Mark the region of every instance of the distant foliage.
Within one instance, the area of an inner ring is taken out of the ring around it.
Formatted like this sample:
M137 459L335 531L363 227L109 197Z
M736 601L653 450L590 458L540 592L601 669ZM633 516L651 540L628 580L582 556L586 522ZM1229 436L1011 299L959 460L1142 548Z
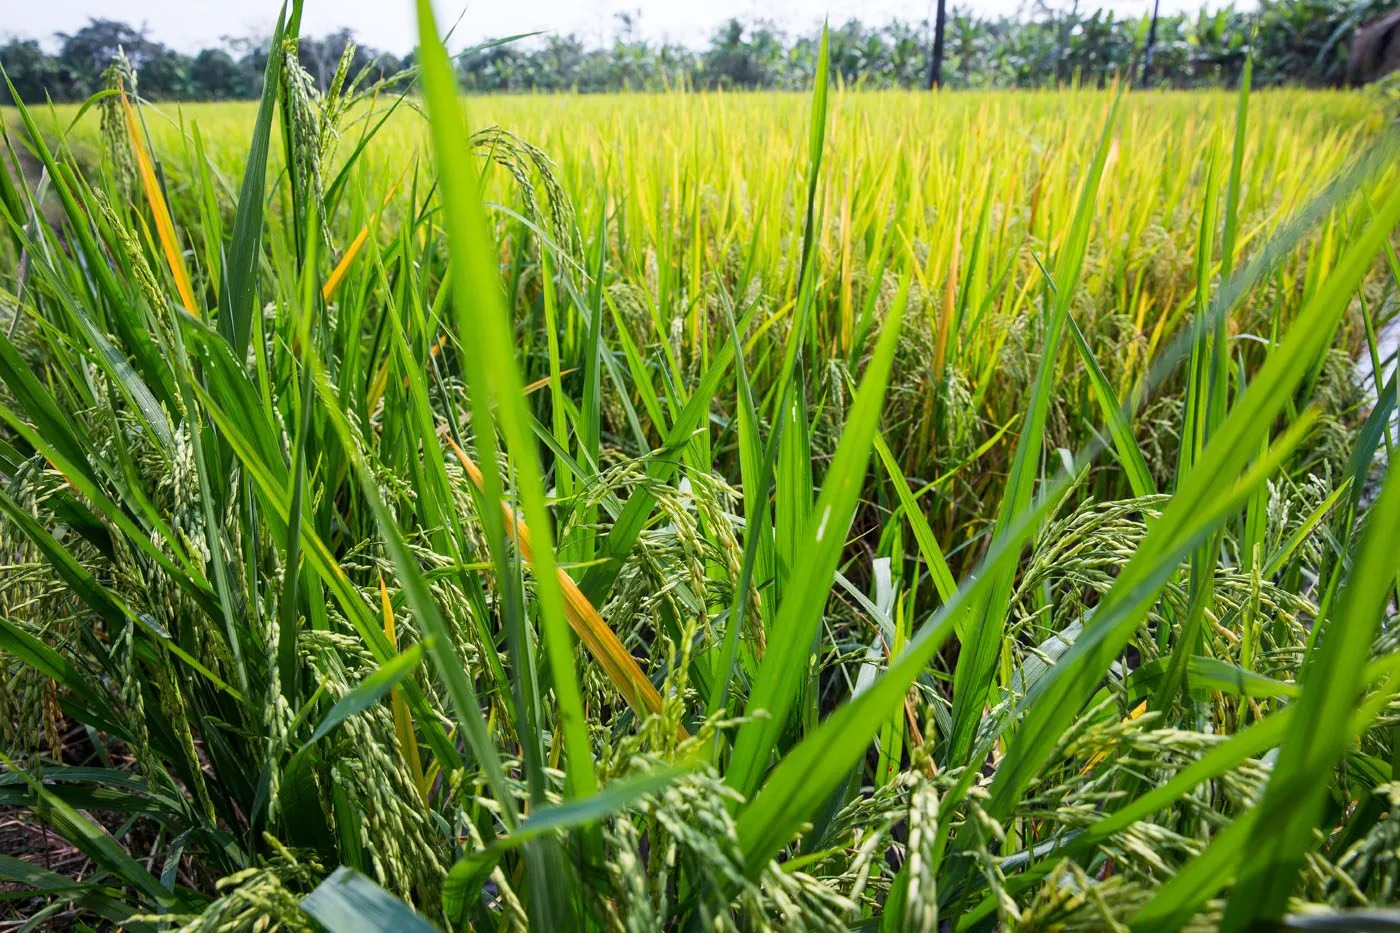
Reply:
M137 29L121 21L95 18L73 34L57 34L58 51L47 55L37 40L14 38L0 45L0 64L24 102L81 101L104 87L103 72L120 53L124 55L138 75L140 95L153 100L197 100L252 99L260 95L267 62L266 37L230 40L227 48L206 48L189 57L149 37L147 27ZM399 71L403 63L395 56L355 44L351 30L343 29L320 38L302 37L297 55L301 64L323 90L327 89L343 53L353 46L352 74L370 66L371 72L386 75Z
M1106 8L1087 11L1037 0L1024 15L985 18L964 7L949 10L943 80L948 87L1046 87L1074 82L1102 85L1119 75L1153 87L1192 88L1237 84L1247 52L1255 53L1255 84L1338 85L1361 76L1349 72L1350 43L1357 29L1397 6L1396 0L1263 0L1255 11L1229 7L1163 16L1158 20L1149 67L1143 68L1151 17L1125 18ZM704 48L648 40L640 34L638 13L619 13L610 43L594 47L573 33L479 47L457 57L457 70L462 88L475 92L570 91L656 91L674 88L803 89L812 85L818 42L817 30L790 34L771 21L731 19L715 30ZM139 73L141 93L151 99L248 99L258 97L266 62L265 39L240 39L187 56L151 39L146 31L115 20L95 19L72 35L58 34L59 51L49 56L35 39L15 38L0 46L0 62L25 102L81 100L100 87L100 72L121 48ZM843 83L874 88L923 87L928 81L932 28L928 20L871 25L853 18L830 32L831 69ZM318 39L302 37L298 60L324 91L353 35L344 29ZM370 65L382 77L414 63L414 51L402 58L361 44L350 67L353 74Z

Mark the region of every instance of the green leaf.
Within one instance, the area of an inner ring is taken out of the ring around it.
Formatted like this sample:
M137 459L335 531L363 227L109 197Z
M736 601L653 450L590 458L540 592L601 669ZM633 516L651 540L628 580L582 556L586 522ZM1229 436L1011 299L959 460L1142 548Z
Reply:
M302 751L331 732L345 720L377 703L404 678L415 670L424 653L424 646L421 642L415 644L389 661L381 665L332 706L303 747Z
M765 718L751 720L740 728L725 781L747 797L757 788L786 720L806 678L810 654L864 482L902 319L903 307L892 307L851 407L845 427L803 534L802 560L792 571L744 712L749 717L765 710Z
M1053 279L1054 292L1026 420L1022 425L1005 491L997 513L996 534L1001 534L1029 507L1040 468L1046 421L1055 386L1059 347L1086 253L1097 195L1108 153L1116 114L1122 94L1120 89L1109 109L1091 165L1080 190L1076 211L1056 261ZM1002 646L1005 622L1012 590L1014 566L1008 568L988 592L987 599L973 610L954 673L952 729L944 761L955 766L967 763L988 694L995 683L994 671Z
M1281 919L1296 884L1297 873L1312 846L1334 771L1348 744L1347 723L1363 684L1362 673L1400 568L1400 549L1395 548L1394 533L1400 526L1400 470L1389 474L1376 503L1371 507L1357 556L1333 615L1326 621L1316 656L1308 668L1296 714L1269 779L1248 846L1254 855L1245 863L1225 914L1223 929L1241 930L1256 922Z
M744 358L740 334L728 294L722 291L721 296L734 356L738 441L740 449L740 477L747 506L743 555L738 580L735 584L727 622L720 647L707 710L712 717L728 706L731 686L739 659L739 640L748 613L755 572L762 578L771 573L774 562L772 537L768 532L771 514L767 504L772 477L770 461L759 437L757 407ZM771 600L762 603L761 616L754 624L764 627L771 616ZM717 755L722 744L717 734L714 748Z
M1129 637L1165 579L1164 562L1173 562L1183 542L1195 539L1225 520L1236 506L1242 487L1261 484L1286 443L1284 438L1241 479L1236 479L1268 434L1274 421L1332 328L1328 324L1345 310L1348 296L1364 277L1381 245L1400 220L1400 189L1395 189L1371 223L1354 239L1334 270L1301 311L1288 333L1263 365L1164 510L1095 613L1092 624L1038 685L1044 687L1026 698L1027 715L997 772L987 810L997 818L1004 818ZM1289 435L1296 444L1306 416L1290 427ZM1133 611L1122 611L1131 602Z
M603 562L590 568L580 583L580 588L593 606L603 605L618 574L646 524L656 499L645 484L635 489L603 541L597 555ZM729 342L719 349L666 436L661 449L647 462L648 479L658 482L668 481L680 467L677 455L689 442L707 414L723 378L734 358L734 348ZM757 308L749 310L740 324L740 330L745 328Z
M1239 223L1239 206L1242 184L1242 172L1248 121L1248 106L1252 82L1253 62L1251 53L1246 55L1240 80L1232 154L1227 189L1224 225L1221 244L1221 277L1228 278L1234 267L1234 263Z
M102 869L110 872L147 898L151 904L170 907L176 905L177 900L173 892L165 887L138 862L102 827L88 819L37 780L18 768L7 755L0 753L0 759L12 772L21 774L41 803L34 809L40 817Z
M326 930L338 933L435 933L435 927L406 904L354 869L341 866L299 902L301 909L319 922Z
M1375 404L1357 436L1355 447L1348 460L1345 471L1351 483L1351 506L1353 510L1359 509L1367 484L1367 478L1376 453L1387 434L1400 392L1400 368L1396 368L1379 393Z
M24 860L0 853L0 878L77 905L117 924L120 929L141 933L156 930L152 925L132 921L128 919L139 910L111 895L108 890L89 883L76 883L69 878Z
M41 526L27 510L19 506L6 491L0 489L0 511L19 527L58 574L89 607L118 631L123 631L128 624L138 624L158 639L165 648L220 689L237 699L242 699L242 695L182 649L146 613L136 614L119 598L94 577L51 533Z
M266 199L265 192L267 165L271 142L271 123L281 82L282 46L288 24L287 7L284 2L274 30L263 80L263 87L248 157L245 164L224 272L219 329L240 361L245 357L252 329L252 316L261 312L257 302L257 282ZM302 0L293 0L291 22L300 23Z
M510 834L497 839L484 848L463 857L453 866L443 884L443 908L445 916L457 923L464 922L466 909L480 894L481 887L505 853L545 834L591 825L626 809L643 796L661 791L686 772L680 768L670 768L615 781L591 796L541 808L535 811Z
M384 504L376 481L338 403L334 390L323 373L317 371L315 383L327 420L347 457L397 573L410 607L428 639L426 644L454 707L465 739L485 771L488 783L502 804L503 818L509 827L515 823L514 800L507 788L497 748L491 741L475 688L457 652L451 630L429 588L421 567L407 545L395 519ZM371 621L367 627L376 633L373 642L388 647L382 631ZM303 527L303 543L324 546ZM425 710L418 720L421 724L432 717L431 711ZM333 571L343 577L343 573L332 564ZM455 759L446 756L444 767Z
M588 796L597 787L563 594L558 578L553 536L545 498L543 472L523 396L523 383L515 357L513 323L499 287L497 247L486 224L475 166L461 157L461 141L467 137L456 77L439 37L430 2L418 0L418 15L423 86L439 178L452 273L452 301L459 337L471 336L460 355L471 391L474 437L481 464L482 519L506 600L519 600L515 618L524 624L524 596L511 565L500 507L506 501L498 464L495 428L499 426L515 471L516 489L532 539L535 591L539 603L543 645L558 708L557 719L567 760L566 783L570 796ZM533 766L535 740L522 738L527 744L527 765ZM542 792L537 774L530 781L537 801ZM517 657L517 669L529 665L524 657Z
M63 702L64 712L88 725L129 739L125 729L113 718L107 695L101 687L91 685L69 661L40 640L11 621L0 616L0 647L18 660L64 688L70 694Z
M978 599L984 598L995 576L1013 566L1022 546L1070 487L1069 480L1062 478L1051 484L1034 504L1004 535L995 540L980 566L950 601L919 629L900 656L867 689L848 700L785 755L769 775L760 792L739 815L737 829L749 877L756 876L849 775L851 771L866 756L869 743L953 631L955 621Z
M1105 423L1108 427L1119 462L1127 476L1134 496L1139 498L1154 495L1158 491L1132 430L1128 411L1122 405L1072 315L1066 313L1067 326L1086 368Z
M335 597L345 616L375 658L383 664L393 658L396 652L360 593L351 583L327 546L307 522L301 525L301 543L307 561ZM289 496L285 480L285 464L278 457L273 468L252 450L251 444L233 419L205 392L196 385L194 389L229 447L242 464L259 495L264 508L262 514L274 531L285 529L290 514ZM444 768L459 765L460 756L419 688L410 679L403 686L418 725ZM273 476L276 466L282 469L282 482Z
M1207 849L1164 883L1132 919L1134 929L1147 931L1180 929L1211 897L1231 880L1235 868L1244 858L1260 809L1255 807L1246 811L1214 838ZM1389 655L1367 666L1363 680L1368 683L1380 682L1378 689L1348 716L1343 741L1350 742L1366 728L1389 704L1400 682L1400 656ZM1258 739L1266 724L1274 742L1283 739L1295 729L1294 706L1259 723L1232 739L1227 745L1234 745L1250 732ZM1215 756L1206 755L1201 764Z
M883 436L877 433L874 439L874 445L887 475L894 487L905 517L915 537L920 553L928 567L930 575L941 599L946 603L954 597L957 587L945 557L927 520L922 511Z

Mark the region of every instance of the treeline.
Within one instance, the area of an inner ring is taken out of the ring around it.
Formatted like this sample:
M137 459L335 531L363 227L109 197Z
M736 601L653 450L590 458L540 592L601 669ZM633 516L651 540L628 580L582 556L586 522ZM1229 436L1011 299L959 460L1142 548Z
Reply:
M1081 11L1078 1L1068 8L1036 0L1027 13L1013 17L984 17L962 7L947 11L940 81L948 87L1046 87L1073 81L1102 84L1118 75L1149 86L1188 88L1237 84L1247 53L1254 53L1254 83L1330 86L1370 76L1351 74L1351 40L1358 28L1396 7L1398 0L1262 0L1257 10L1243 11L1230 7L1158 17L1122 18L1110 10ZM667 87L804 89L810 87L816 64L820 30L792 36L771 23L729 21L713 33L705 49L650 43L638 37L630 17L619 17L619 31L608 48L590 48L575 36L549 36L532 46L509 44L487 49L460 61L463 87L477 91L662 89ZM933 25L926 21L870 25L852 19L829 30L830 66L845 84L874 88L925 87L930 77Z
M203 49L191 57L150 38L147 31L119 21L95 18L73 34L56 34L57 52L48 55L37 40L16 38L0 45L0 64L25 103L82 100L104 87L103 73L121 53L139 76L139 93L152 100L216 100L256 98L260 93L271 40L255 38L227 40L226 47ZM331 79L346 48L353 47L351 67L356 73L366 67L385 76L399 71L406 63L389 54L356 44L349 29L318 38L302 37L298 47L298 59L324 90Z
M1125 20L1111 11L1057 7L1038 0L1025 16L986 18L957 7L947 12L940 80L949 87L1042 87L1073 81L1101 84L1119 75L1150 86L1185 88L1235 84L1247 53L1253 52L1256 84L1338 85L1356 77L1350 42L1357 29L1395 7L1400 0L1263 0L1255 10L1219 9ZM809 88L817 58L817 32L791 35L770 22L730 20L715 31L704 49L643 39L635 15L622 14L609 44L592 46L575 34L546 36L477 48L457 58L462 87L475 92L660 90L670 88ZM57 50L51 55L34 39L14 38L0 45L0 64L26 102L82 100L101 88L103 72L121 50L138 74L141 95L151 99L246 99L259 95L268 52L266 40L242 39L187 56L151 38L146 31L115 20L94 19L76 33L56 35ZM875 88L922 87L929 82L933 28L929 22L869 25L853 19L830 30L830 66L845 84ZM318 38L303 36L296 51L303 66L325 88L346 49L353 47L350 71L378 79L413 66L413 52L403 57L356 44L349 29Z

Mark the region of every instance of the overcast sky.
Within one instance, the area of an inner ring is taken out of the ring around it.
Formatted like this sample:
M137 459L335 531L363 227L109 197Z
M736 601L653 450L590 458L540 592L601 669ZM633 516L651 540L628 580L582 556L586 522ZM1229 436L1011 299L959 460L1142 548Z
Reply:
M457 48L486 38L540 30L577 33L594 44L609 39L616 31L616 13L640 10L640 33L651 39L702 45L716 26L730 17L771 19L789 31L808 30L828 15L834 24L856 15L867 22L885 22L896 16L913 22L932 17L933 0L703 0L493 0L463 4L462 0L434 0L440 23L447 24L465 9L465 15L452 43ZM73 32L92 17L113 18L148 27L151 36L185 52L219 43L222 36L270 35L280 4L276 0L4 0L5 12L0 18L0 35L48 40L54 32ZM317 35L345 26L353 29L361 43L402 54L416 43L412 0L306 0L302 32ZM1131 17L1144 14L1151 0L1080 0L1083 7L1106 6ZM982 14L1014 13L1022 0L958 0ZM1199 6L1197 0L1163 0L1163 10Z

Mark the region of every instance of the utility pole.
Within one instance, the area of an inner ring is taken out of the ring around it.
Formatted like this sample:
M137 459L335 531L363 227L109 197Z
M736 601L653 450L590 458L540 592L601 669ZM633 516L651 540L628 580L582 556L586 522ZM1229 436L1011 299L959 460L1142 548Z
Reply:
M928 83L928 89L941 88L943 82L942 71L944 54L946 19L946 0L937 0L934 36Z
M1145 48L1140 83L1141 87L1146 88L1149 76L1152 60L1152 55L1155 42L1158 23L1160 0L1154 0L1153 11Z

